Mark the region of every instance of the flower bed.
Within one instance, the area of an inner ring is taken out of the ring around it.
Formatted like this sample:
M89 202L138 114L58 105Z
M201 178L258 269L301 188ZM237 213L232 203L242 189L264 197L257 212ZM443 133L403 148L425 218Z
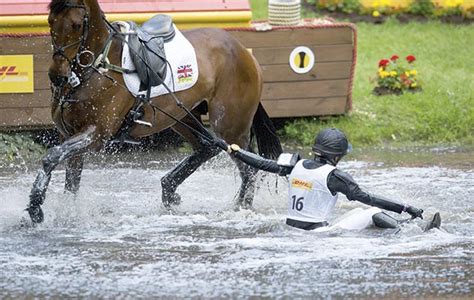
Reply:
M407 63L403 62L398 55L392 55L390 59L383 59L379 61L378 67L379 67L376 78L377 86L373 89L374 94L379 95L395 94L399 95L406 91L413 92L421 91L420 83L417 77L418 73L414 66L414 62L417 58L412 55L408 55L405 59Z
M466 0L303 0L307 5L324 12L331 13L341 13L349 15L355 15L369 16L376 19L382 19L384 16L391 15L401 16L403 20L411 16L429 18L438 18L445 21L459 21L474 20L474 1Z

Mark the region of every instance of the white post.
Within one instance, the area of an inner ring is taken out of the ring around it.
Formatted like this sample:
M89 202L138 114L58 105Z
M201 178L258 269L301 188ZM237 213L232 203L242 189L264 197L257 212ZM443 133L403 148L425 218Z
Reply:
M300 0L269 0L268 7L268 16L270 25L281 26L288 26L297 25L300 21L300 13L301 7Z

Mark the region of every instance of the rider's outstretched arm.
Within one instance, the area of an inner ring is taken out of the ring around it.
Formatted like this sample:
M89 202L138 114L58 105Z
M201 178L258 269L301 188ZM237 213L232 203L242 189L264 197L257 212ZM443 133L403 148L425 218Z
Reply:
M355 200L365 204L386 210L398 213L407 212L413 217L422 217L423 210L404 204L399 203L380 196L372 195L363 191L351 176L347 173L336 169L328 179L328 187L331 192L340 192L346 195L349 200Z
M234 157L251 166L261 170L269 172L279 174L277 175L284 176L290 174L294 166L286 165L282 165L275 161L270 159L266 159L258 155L242 149L238 145L233 144L228 151Z

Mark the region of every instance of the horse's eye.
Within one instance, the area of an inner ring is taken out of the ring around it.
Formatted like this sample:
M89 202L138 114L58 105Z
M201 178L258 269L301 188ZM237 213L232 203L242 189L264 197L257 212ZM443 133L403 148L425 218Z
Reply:
M80 30L82 25L81 23L73 23L72 26L73 30L76 31Z

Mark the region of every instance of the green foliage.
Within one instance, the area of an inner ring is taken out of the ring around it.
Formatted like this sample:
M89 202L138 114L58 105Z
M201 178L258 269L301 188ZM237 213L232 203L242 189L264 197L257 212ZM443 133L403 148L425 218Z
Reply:
M412 14L425 16L425 17L429 16L433 16L435 11L435 5L430 1L432 0L414 0L410 5L408 9L408 12Z
M455 6L457 7L441 8L440 8L435 11L435 15L443 17L444 16L462 16L463 14L463 10L461 6Z
M330 1L325 1L325 3L324 4L320 2L317 3L318 8L326 9L326 10L334 12L341 12L350 14L351 13L360 13L362 9L362 7L359 1L360 0L334 0Z
M436 22L400 24L395 20L390 20L380 25L361 23L357 24L358 36L358 54L353 94L353 111L348 115L321 120L316 118L308 119L300 119L290 122L280 133L291 141L308 145L312 144L315 133L325 127L337 127L346 132L354 146L378 146L388 144L397 146L416 145L474 145L474 64L466 63L472 60L471 48L465 46L465 41L474 39L473 26L460 26L444 24ZM417 59L417 69L423 77L423 91L415 94L408 93L398 96L376 96L371 93L373 85L370 80L374 75L374 65L387 53L413 53Z
M0 134L0 162L10 161L14 161L20 159L24 159L31 158L35 157L44 152L44 147L35 142L28 134L23 134L19 133L15 134L4 134Z

